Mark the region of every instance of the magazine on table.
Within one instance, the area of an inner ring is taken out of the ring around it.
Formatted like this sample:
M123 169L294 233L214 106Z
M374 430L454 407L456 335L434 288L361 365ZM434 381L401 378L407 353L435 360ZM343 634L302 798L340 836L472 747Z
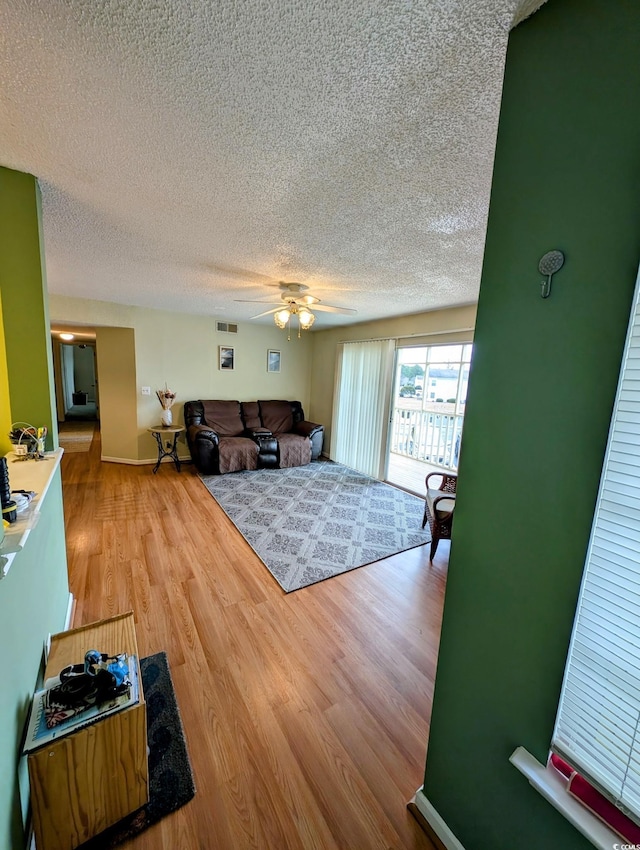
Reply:
M66 705L58 704L52 696L52 689L60 685L60 675L44 681L45 687L34 694L23 752L29 752L103 719L108 716L138 703L140 698L139 691L137 657L129 655L126 659L129 670L127 679L130 685L125 693L100 703L91 701L87 704L81 703L72 707Z

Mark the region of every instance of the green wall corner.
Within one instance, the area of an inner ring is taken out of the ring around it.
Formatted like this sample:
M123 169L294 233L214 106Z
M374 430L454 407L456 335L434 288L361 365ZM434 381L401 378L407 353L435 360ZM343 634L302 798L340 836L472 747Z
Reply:
M0 290L0 456L5 455L11 448L11 444L8 436L12 422L10 401L8 372L5 347L1 292Z
M3 649L0 667L0 847L21 850L25 845L24 828L29 808L29 785L25 759L20 756L20 744L32 694L42 667L44 642L48 635L64 628L69 598L61 480L59 468L55 473L38 514L38 521L31 530L22 550L17 553L8 573L0 582L0 645ZM46 425L49 430L48 449L57 441L57 426L53 397L53 380L47 295L42 262L41 217L38 187L34 177L0 167L0 456L11 449L7 434L12 420L20 419L37 426Z
M40 191L34 176L0 167L0 292L2 300L2 317L11 414L15 421L23 421L36 426L46 426L48 430L46 448L50 449L57 444L57 417L55 413L53 372L43 245L42 240Z
M458 495L425 779L424 793L467 850L550 850L585 850L591 845L540 796L507 760L519 744L544 763L550 742L591 524L640 255L640 112L637 108L640 74L637 52L640 6L621 0L553 0L510 34L460 467ZM538 261L546 251L558 248L566 254L565 267L555 275L550 299L541 299Z

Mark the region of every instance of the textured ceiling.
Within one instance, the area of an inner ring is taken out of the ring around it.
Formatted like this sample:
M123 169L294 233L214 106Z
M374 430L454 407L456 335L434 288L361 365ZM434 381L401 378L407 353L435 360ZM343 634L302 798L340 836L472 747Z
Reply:
M38 175L42 186L49 289L52 293L245 320L262 308L232 300L278 298L278 280L303 282L325 303L357 308L357 321L472 302L477 298L507 37L512 24L541 6L540 0L242 0L15 0L0 7L0 164ZM351 318L321 314L316 328L355 321Z

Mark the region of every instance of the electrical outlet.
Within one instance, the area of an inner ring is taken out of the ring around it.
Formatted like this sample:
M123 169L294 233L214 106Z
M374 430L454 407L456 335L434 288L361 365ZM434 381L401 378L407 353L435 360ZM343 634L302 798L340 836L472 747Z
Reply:
M145 395L150 396L151 394L151 388L148 386L142 386L141 391L142 395Z

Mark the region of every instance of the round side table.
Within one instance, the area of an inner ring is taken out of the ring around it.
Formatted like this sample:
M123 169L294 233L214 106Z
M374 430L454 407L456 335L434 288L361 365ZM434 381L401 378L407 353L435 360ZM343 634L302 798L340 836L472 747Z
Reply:
M185 431L185 426L167 427L160 425L151 427L147 429L155 438L158 446L158 459L156 464L153 469L154 475L159 468L163 458L170 457L174 462L179 473L181 469L180 461L178 457L176 443L181 432ZM164 440L164 436L173 435L172 439Z

